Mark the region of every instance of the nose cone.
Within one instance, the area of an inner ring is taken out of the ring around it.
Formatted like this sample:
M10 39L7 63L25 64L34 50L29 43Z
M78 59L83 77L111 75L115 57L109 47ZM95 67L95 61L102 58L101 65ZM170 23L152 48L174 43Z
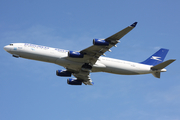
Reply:
M4 50L8 52L12 49L11 48L8 44L7 46L4 46Z

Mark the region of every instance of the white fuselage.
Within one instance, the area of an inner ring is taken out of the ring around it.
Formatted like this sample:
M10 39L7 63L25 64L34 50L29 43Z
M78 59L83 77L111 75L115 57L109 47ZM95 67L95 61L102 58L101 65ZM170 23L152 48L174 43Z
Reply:
M47 62L54 63L58 65L62 66L66 68L70 68L76 70L80 69L82 67L81 66L85 63L80 60L82 58L72 58L74 59L78 59L75 61L68 57L68 50L66 50L37 45L26 43L13 43L11 46L11 44L4 47L4 49L8 52L12 54L16 57L20 57L29 59ZM151 67L152 66L143 64L132 62L121 60L105 57L99 57L96 63L93 65L92 72L105 72L117 74L129 75L144 74L152 73L155 72L151 70Z

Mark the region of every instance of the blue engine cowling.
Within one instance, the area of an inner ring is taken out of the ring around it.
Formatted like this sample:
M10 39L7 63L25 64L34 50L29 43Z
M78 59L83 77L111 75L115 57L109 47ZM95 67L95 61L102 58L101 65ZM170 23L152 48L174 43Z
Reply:
M109 44L110 43L102 39L93 39L93 44L95 45L104 46L108 46Z
M68 71L64 70L57 70L56 73L57 76L67 77L71 77L71 75L72 73Z
M69 51L68 54L69 57L76 58L83 58L84 56L82 53L74 51Z
M67 79L67 84L72 85L82 85L82 81L78 80L75 78L71 78Z

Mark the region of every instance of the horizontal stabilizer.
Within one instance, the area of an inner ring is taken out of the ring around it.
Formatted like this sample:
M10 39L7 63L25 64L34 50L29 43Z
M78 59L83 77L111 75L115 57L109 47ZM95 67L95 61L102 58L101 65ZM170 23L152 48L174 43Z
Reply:
M168 60L155 66L151 67L152 70L157 70L162 69L169 65L170 64L176 60L174 59L170 59L172 60Z
M161 72L165 72L167 70L163 71L158 71L156 70L161 70L170 64L175 61L175 59L172 59L168 60L159 64L155 66L151 67L151 70L157 71L153 73L152 73L154 77L159 78L160 78L160 74Z

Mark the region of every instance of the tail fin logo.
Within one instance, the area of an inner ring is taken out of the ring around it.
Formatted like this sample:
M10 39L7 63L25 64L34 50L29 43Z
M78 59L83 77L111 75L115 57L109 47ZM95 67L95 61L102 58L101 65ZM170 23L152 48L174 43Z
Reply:
M162 48L159 50L147 59L144 61L140 63L148 65L153 65L154 66L159 64L162 63L169 50L164 48Z
M159 61L163 61L159 59L161 59L161 57L156 56L152 56L151 59Z

